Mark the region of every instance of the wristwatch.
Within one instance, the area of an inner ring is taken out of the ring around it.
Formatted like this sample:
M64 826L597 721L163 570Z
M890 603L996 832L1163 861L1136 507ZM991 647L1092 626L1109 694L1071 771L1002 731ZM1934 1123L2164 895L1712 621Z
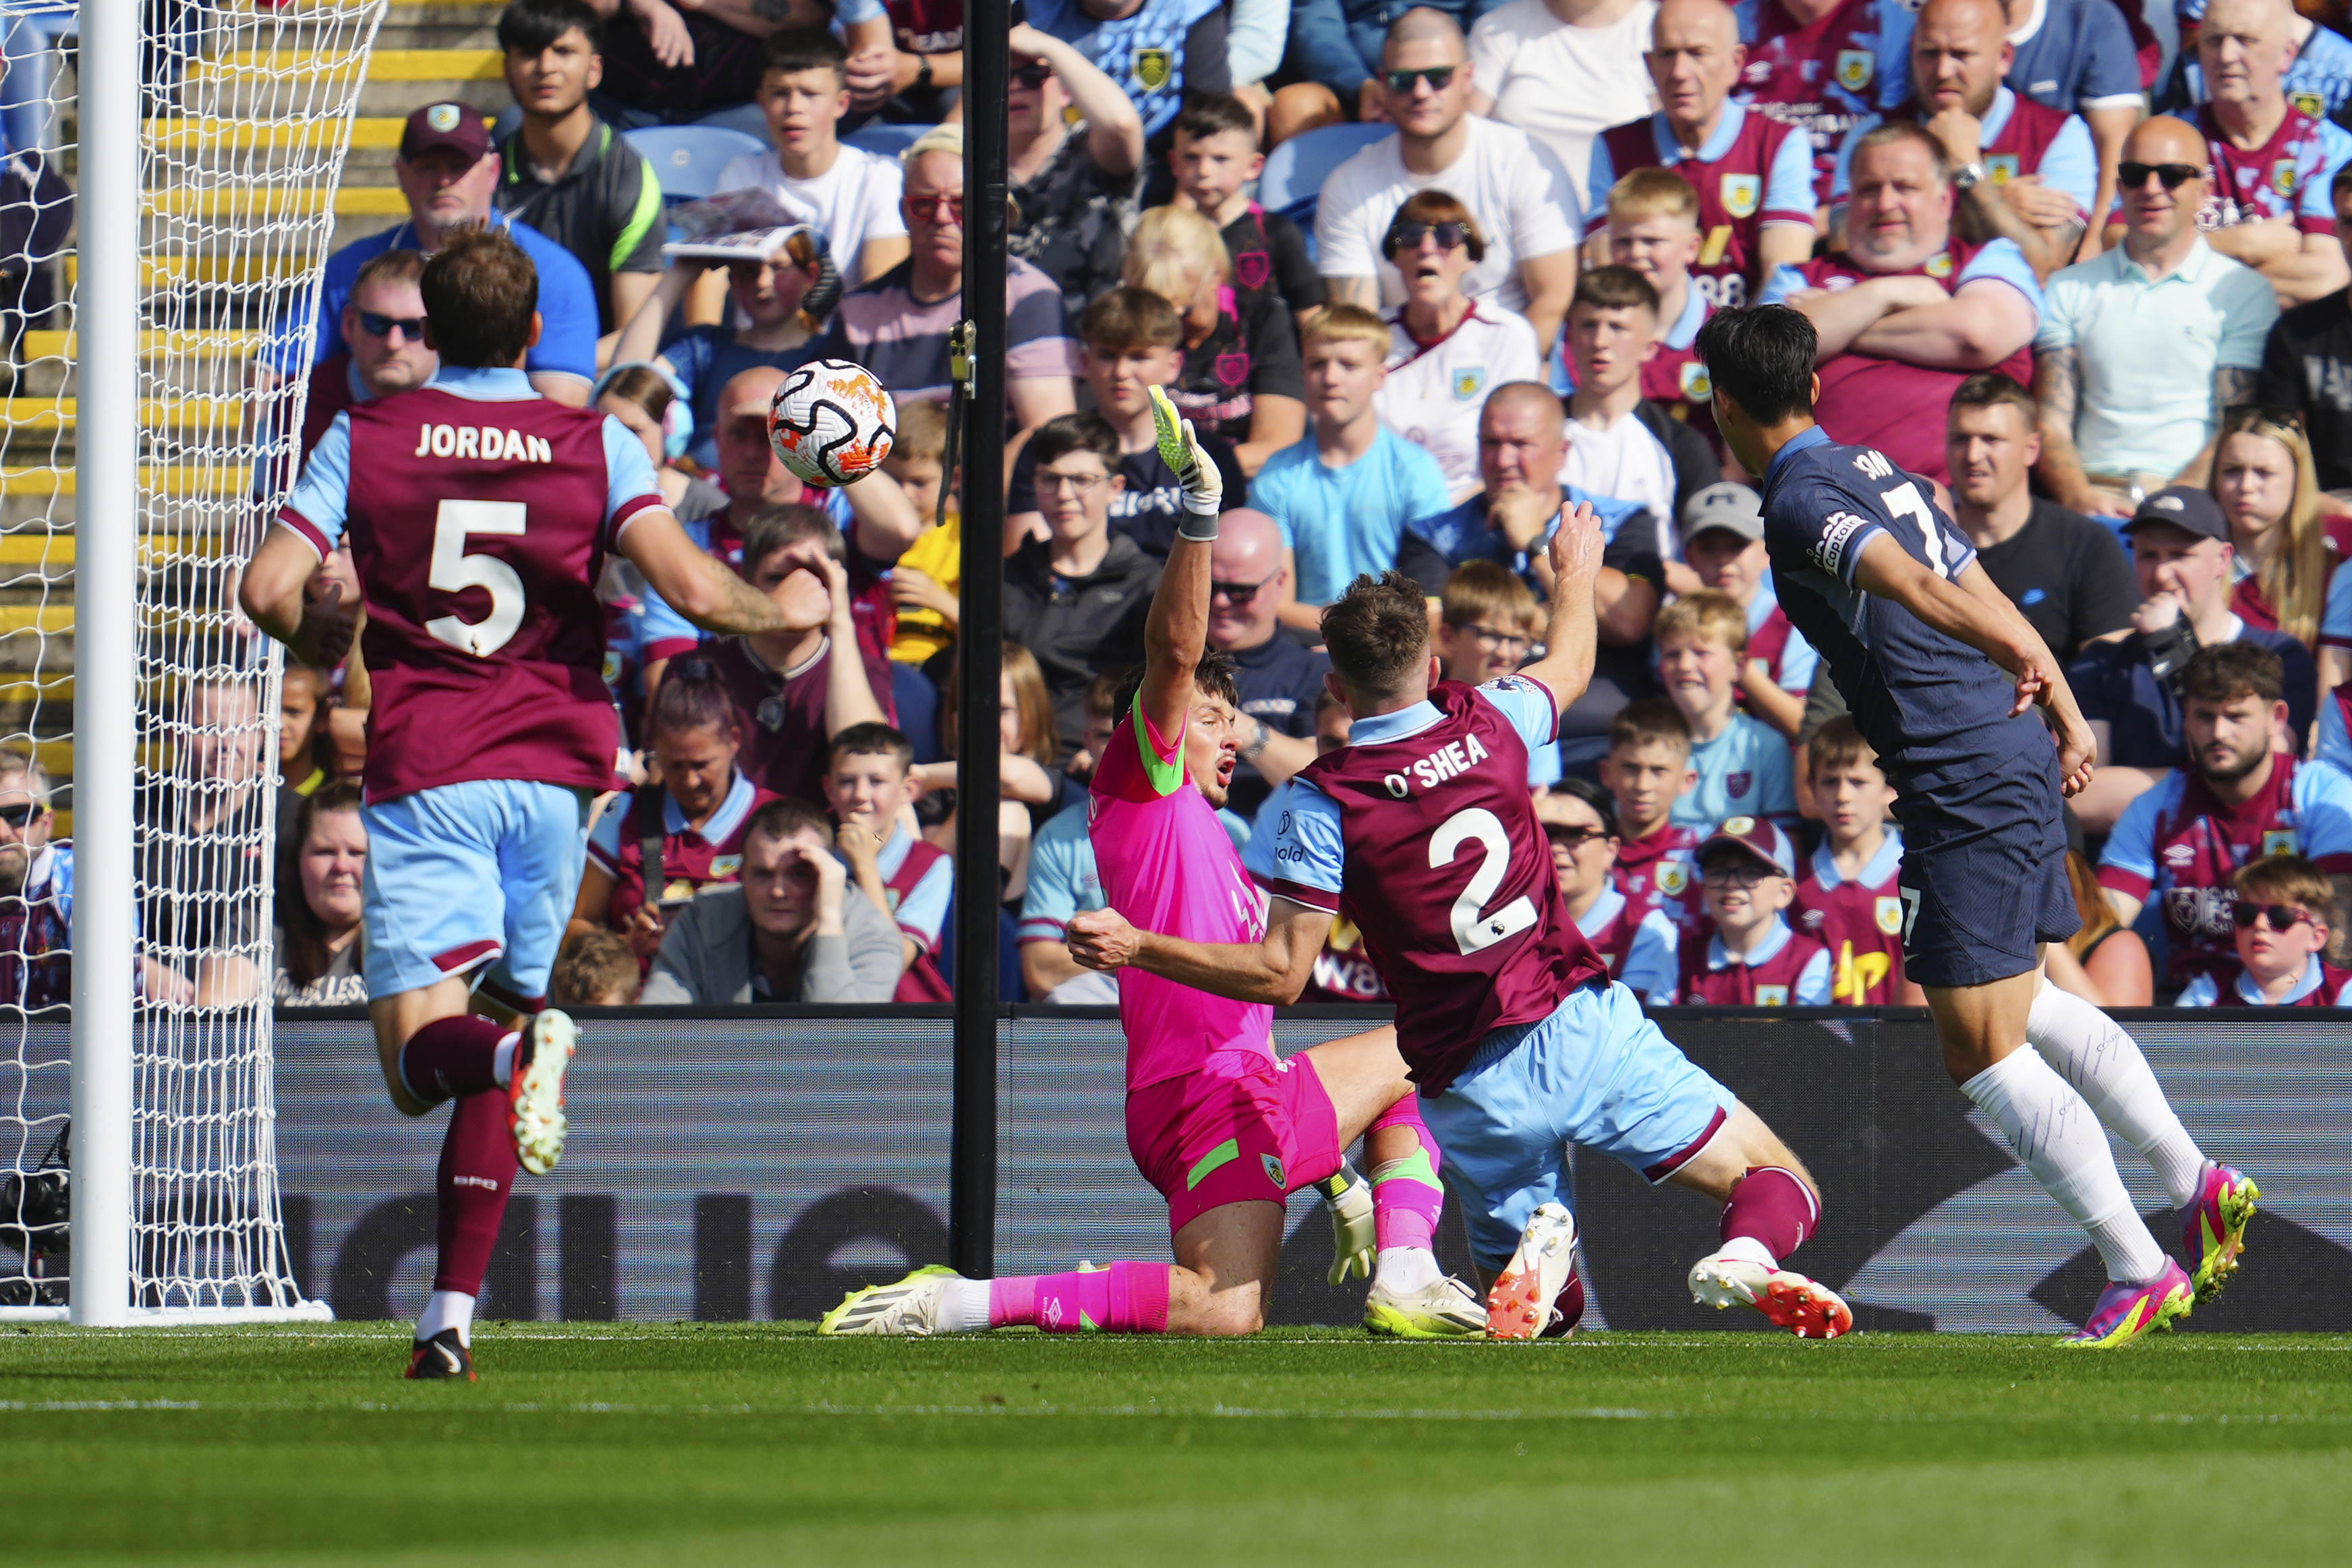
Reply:
M1265 747L1271 737L1270 728L1253 716L1253 721L1256 726L1255 737L1250 743L1240 747L1238 753L1241 759L1254 763Z
M1958 170L1953 173L1952 183L1957 191L1964 193L1970 191L1986 178L1986 168L1980 162L1973 162Z
M919 56L918 74L913 84L913 91L929 92L933 87L933 68L929 56Z

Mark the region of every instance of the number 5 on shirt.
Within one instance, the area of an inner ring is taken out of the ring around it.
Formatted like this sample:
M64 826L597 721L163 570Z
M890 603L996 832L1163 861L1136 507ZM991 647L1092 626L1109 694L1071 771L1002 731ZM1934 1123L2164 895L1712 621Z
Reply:
M494 557L465 552L467 534L523 535L526 529L525 503L446 499L439 503L428 580L431 589L451 595L476 587L490 595L491 613L479 622L469 622L452 613L429 620L424 629L437 641L478 658L487 658L507 643L518 631L526 605L525 585L510 565Z

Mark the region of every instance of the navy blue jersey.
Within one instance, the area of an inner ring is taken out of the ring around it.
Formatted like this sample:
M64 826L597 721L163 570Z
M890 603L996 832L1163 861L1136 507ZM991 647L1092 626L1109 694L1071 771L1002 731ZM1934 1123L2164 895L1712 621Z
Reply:
M1966 781L2027 759L2033 768L2052 767L2055 756L2042 721L2032 714L2011 717L2015 683L1978 651L1927 625L1898 602L1865 593L1853 580L1862 550L1881 532L1941 577L1955 579L1977 558L1973 547L1933 502L1930 482L1901 470L1874 448L1838 445L1814 426L1783 447L1769 466L1764 498L1765 537L1782 611L1824 660L1858 727L1900 789L1915 789Z

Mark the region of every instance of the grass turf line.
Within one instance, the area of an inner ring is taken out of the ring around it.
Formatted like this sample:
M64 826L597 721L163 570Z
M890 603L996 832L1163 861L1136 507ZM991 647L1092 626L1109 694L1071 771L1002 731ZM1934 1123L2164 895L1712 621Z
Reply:
M1342 1331L1277 1331L1244 1343L1020 1335L923 1343L816 1340L801 1325L483 1324L477 1333L479 1385L401 1383L407 1325L0 1335L0 1458L10 1479L12 1553L27 1562L588 1565L651 1563L1073 1563L1087 1552L1122 1564L1453 1563L1506 1552L1551 1564L1790 1555L1805 1563L2338 1563L2352 1514L2352 1337L2168 1337L2121 1354L2057 1352L2044 1339L1871 1334L1824 1346L1753 1333L1602 1334L1543 1344L1396 1344Z

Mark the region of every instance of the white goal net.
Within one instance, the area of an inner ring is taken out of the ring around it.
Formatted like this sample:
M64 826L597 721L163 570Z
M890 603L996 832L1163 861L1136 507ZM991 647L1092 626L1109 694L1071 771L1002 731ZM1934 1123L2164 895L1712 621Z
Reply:
M220 1315L325 1315L300 1297L282 1223L275 1166L270 1013L278 783L278 653L236 610L236 572L276 510L294 471L306 380L250 373L271 334L310 320L334 234L337 187L384 0L288 0L278 6L142 0L73 8L0 0L9 155L0 220L32 189L31 222L1 226L0 313L15 382L5 406L5 525L0 525L0 750L39 762L35 773L0 754L0 821L47 775L55 841L69 839L76 780L97 800L98 782L78 773L74 694L76 664L98 691L97 622L76 646L77 544L85 582L100 575L99 550L136 550L136 718L131 845L133 950L56 954L61 906L74 896L65 850L0 844L0 895L18 861L28 868L13 904L0 900L0 1159L16 1171L0 1195L0 1314L62 1316L67 1232L37 1223L60 1218L58 1136L66 1129L74 1053L129 1050L128 1275L117 1288L88 1260L71 1273L78 1289L123 1292L133 1314L192 1322ZM140 37L136 271L79 252L81 212L128 158L84 169L78 94L82 27L121 25L128 14ZM96 487L77 433L100 420L137 431L133 526L93 513L78 540L76 491ZM79 397L77 325L128 310L139 331L136 393L102 409ZM77 967L87 1010L96 976L117 975L135 994L129 1041L89 1038L68 1047L71 1009L57 977L63 962ZM91 841L80 891L89 900L100 847ZM78 1208L121 1189L73 1192Z

